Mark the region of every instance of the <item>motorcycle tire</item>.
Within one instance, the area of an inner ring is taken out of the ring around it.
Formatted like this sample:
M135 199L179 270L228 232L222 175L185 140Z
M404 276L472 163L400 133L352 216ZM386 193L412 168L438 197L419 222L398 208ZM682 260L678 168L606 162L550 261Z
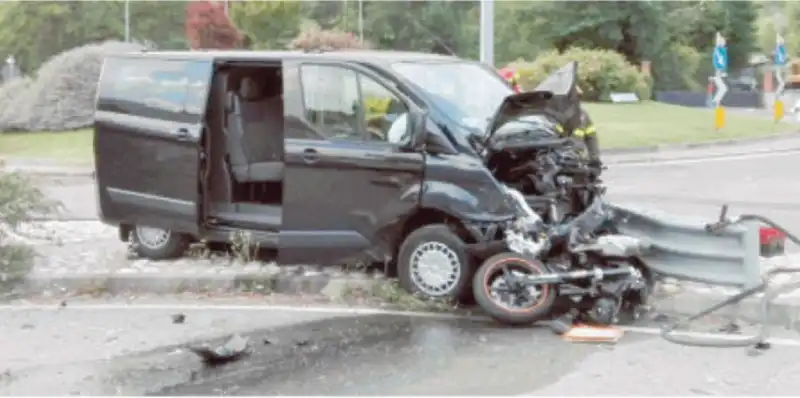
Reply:
M512 326L529 325L549 317L557 298L557 289L555 285L541 285L538 290L539 294L533 303L524 307L518 307L507 304L492 296L491 285L494 279L503 272L505 265L511 270L521 271L527 274L544 274L549 271L541 262L521 256L515 253L500 253L489 258L480 266L473 278L473 293L476 302L489 316L501 323Z

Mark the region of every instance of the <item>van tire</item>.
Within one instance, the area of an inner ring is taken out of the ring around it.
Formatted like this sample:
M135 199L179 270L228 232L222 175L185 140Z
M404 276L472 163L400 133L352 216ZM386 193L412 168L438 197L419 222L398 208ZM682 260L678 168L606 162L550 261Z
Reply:
M406 238L399 249L397 261L397 273L399 285L408 292L422 298L451 299L462 301L470 300L472 295L471 283L475 268L470 256L465 252L465 243L451 228L443 224L433 224L418 229L410 233ZM443 261L450 261L450 265L458 268L456 280L450 282L446 290L442 292L432 292L431 286L420 286L421 276L416 272L419 266L420 256L432 255L434 259L439 259Z
M188 236L168 230L153 227L135 226L131 230L130 237L135 253L141 257L153 260L165 260L179 258L183 256L189 246L190 240Z

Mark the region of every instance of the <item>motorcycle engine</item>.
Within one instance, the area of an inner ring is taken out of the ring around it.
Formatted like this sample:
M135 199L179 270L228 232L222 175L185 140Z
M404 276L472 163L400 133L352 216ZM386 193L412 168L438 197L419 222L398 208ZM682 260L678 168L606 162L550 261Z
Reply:
M614 323L620 308L620 300L610 296L603 296L595 300L594 304L585 314L590 321L596 323L604 325L610 325Z

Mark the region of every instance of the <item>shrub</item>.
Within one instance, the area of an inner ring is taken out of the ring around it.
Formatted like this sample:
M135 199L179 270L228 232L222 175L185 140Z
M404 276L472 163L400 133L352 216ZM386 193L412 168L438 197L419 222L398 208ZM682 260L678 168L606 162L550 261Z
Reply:
M54 56L44 63L32 80L25 78L12 80L0 87L0 131L65 131L92 126L97 85L104 57L109 53L140 51L144 47L138 44L110 41L77 47Z
M357 37L354 34L337 29L327 30L321 29L317 24L306 24L296 38L291 41L288 47L293 50L329 50L352 49L361 49L372 48L369 42L363 42Z
M24 278L28 271L32 267L34 251L19 239L12 239L16 236L15 231L19 224L28 221L34 216L46 214L55 211L58 206L49 200L23 176L17 173L8 173L0 171L0 289L11 286Z
M634 92L642 99L649 99L651 95L651 79L625 60L621 54L607 50L591 50L579 48L572 48L563 53L552 51L545 53L531 62L523 61L518 61L508 65L519 73L521 86L527 90L532 90L551 73L571 61L579 62L578 73L578 83L583 93L583 99L590 101L608 101L612 92Z
M33 82L29 77L16 78L4 83L0 88L0 131L25 131L27 128L27 121L24 116L23 107L23 102L19 100L25 93Z

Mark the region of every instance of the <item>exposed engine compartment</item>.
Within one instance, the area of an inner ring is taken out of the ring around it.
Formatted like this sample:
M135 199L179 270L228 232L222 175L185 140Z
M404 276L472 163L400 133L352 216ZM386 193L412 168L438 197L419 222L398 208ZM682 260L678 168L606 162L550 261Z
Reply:
M603 189L599 176L599 170L591 166L586 158L582 156L580 147L570 138L558 138L531 142L527 145L516 145L511 147L491 148L487 151L487 166L499 181L517 190L523 194L529 206L547 222L552 223L561 221L564 217L577 215L587 207L596 194L602 193Z

